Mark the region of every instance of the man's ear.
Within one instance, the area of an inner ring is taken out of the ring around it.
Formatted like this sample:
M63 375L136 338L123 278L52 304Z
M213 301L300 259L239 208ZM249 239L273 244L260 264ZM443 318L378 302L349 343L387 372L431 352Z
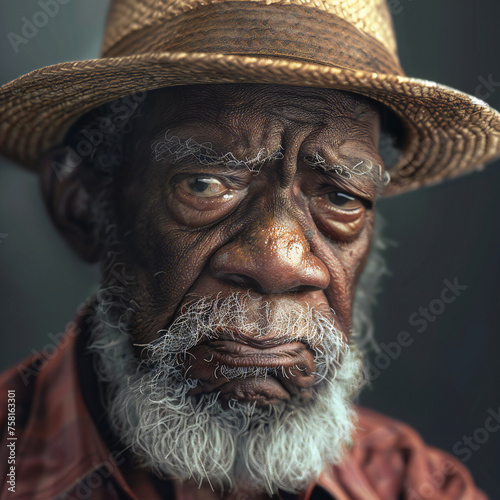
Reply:
M57 148L44 155L39 164L40 180L42 193L46 206L55 225L64 238L83 260L89 263L94 263L99 260L101 249L96 230L96 224L91 208L91 197L89 192L88 181L84 183L82 177L83 169L87 166L77 159L64 148Z

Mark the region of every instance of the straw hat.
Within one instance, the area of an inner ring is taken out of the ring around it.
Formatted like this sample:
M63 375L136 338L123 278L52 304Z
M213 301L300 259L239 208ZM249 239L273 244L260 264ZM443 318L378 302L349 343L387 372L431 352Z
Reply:
M392 179L384 194L395 194L476 170L500 154L500 114L478 99L436 83L406 77L399 64L391 16L384 0L113 0L109 14L101 59L58 64L35 71L0 88L0 153L34 171L40 155L61 142L70 126L89 110L114 99L146 90L176 85L218 83L260 83L330 88L359 93L380 102L395 112L405 127L404 154L390 172Z

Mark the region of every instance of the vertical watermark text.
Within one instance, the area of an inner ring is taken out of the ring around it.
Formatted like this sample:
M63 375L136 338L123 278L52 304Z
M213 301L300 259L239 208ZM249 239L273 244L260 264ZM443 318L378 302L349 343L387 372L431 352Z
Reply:
M16 434L16 397L15 390L8 390L7 407L7 447L8 451L7 460L8 465L7 472L8 491L15 493L16 483L16 443L17 439Z

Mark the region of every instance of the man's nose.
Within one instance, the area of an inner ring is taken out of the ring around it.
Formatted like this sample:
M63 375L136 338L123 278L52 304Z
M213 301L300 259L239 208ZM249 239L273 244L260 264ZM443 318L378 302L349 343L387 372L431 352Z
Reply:
M249 228L235 240L230 242L218 250L213 256L210 262L211 271L214 277L226 283L239 288L252 289L264 294L276 294L303 291L312 291L325 289L329 285L330 279L330 274L324 263L313 254L302 229L297 222L281 223L275 219L266 224L259 223L257 228Z

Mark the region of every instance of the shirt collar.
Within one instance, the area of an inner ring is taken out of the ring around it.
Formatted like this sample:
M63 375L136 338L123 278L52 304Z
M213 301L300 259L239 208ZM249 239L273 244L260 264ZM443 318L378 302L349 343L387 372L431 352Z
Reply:
M30 478L30 481L20 481L16 492L19 496L37 500L47 500L60 496L69 490L83 478L95 471L102 470L111 471L114 481L131 500L136 498L126 483L118 467L116 454L111 454L99 434L82 397L76 361L76 346L78 337L85 323L84 315L78 315L75 321L69 323L62 339L51 355L31 361L39 367L34 387L29 417L18 445L17 478Z

